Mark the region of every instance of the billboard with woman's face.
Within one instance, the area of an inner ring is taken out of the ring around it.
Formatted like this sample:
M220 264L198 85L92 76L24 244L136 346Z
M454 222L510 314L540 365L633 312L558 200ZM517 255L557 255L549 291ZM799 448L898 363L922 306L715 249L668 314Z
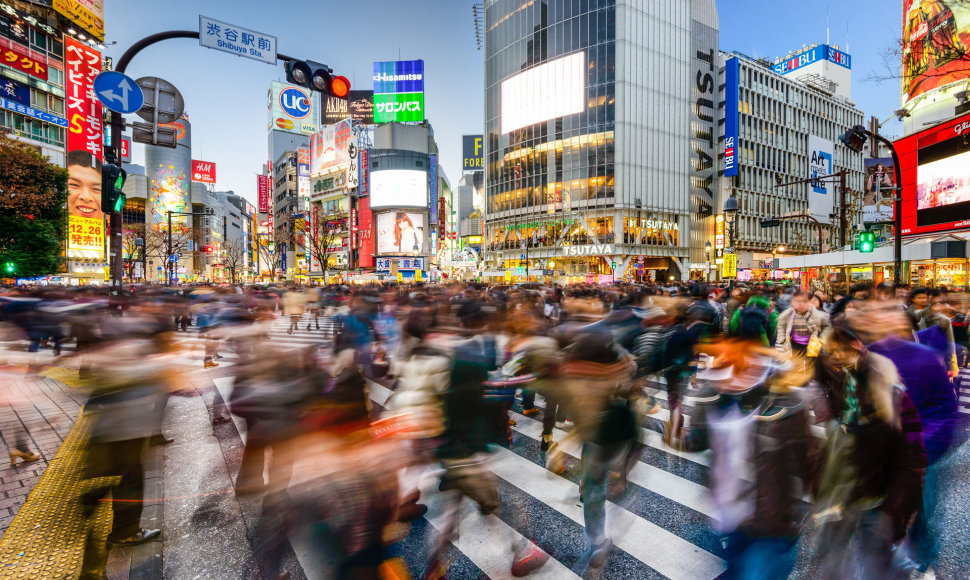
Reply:
M424 244L425 236L425 217L424 213L402 212L391 212L377 215L377 254L384 255L419 256L425 254Z

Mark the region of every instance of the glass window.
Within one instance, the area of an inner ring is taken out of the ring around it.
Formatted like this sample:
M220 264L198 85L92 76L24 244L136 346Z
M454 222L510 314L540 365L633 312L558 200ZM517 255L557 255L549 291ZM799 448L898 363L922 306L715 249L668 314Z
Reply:
M50 38L50 52L51 56L54 56L59 58L63 58L63 45L61 41L55 38Z
M43 33L36 30L37 29L30 28L30 45L32 49L43 53L47 52L48 37Z

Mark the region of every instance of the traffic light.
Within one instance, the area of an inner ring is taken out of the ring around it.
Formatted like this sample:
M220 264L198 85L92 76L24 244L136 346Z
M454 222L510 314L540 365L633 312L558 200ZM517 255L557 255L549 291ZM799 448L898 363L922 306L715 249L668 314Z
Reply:
M101 202L102 211L107 213L116 212L121 212L126 202L126 195L121 191L126 179L126 171L120 167L112 163L105 163L102 167L102 179Z
M857 239L857 246L860 252L865 253L873 252L876 242L875 233L870 231L859 232Z
M839 138L842 143L851 150L857 153L862 151L868 141L868 133L864 126L860 125L856 125L848 131L840 136Z
M303 61L289 60L284 62L284 66L287 82L339 98L347 98L351 87L350 81L344 76L333 76L333 70L324 64L309 60Z
M15 263L11 262L5 262L3 270L5 274L11 274L15 273L16 269L16 267Z
M214 252L214 248L211 246L205 246L203 249L204 252L208 254L212 254Z

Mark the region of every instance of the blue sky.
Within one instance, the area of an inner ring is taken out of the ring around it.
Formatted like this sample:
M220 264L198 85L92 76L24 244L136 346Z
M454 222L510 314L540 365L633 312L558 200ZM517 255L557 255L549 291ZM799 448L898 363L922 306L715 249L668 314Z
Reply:
M326 63L349 78L355 88L370 89L373 60L424 59L426 70L426 112L435 130L445 172L454 185L460 175L461 135L483 132L482 53L475 48L471 0L359 0L355 2L324 0L169 0L159 1L105 0L106 40L118 42L104 52L117 60L126 48L144 36L171 29L197 30L199 13L279 37L279 52ZM193 157L217 163L218 189L230 189L255 201L256 173L266 159L266 92L271 80L283 80L282 64L273 66L200 47L197 40L168 40L141 51L126 71L133 77L159 76L175 84L183 93L192 124ZM845 47L847 24L849 51L853 58L853 97L860 109L883 120L899 107L899 81L875 83L866 80L873 71L884 71L883 55L899 35L902 8L899 1L856 0L850 3L832 0L829 15L832 42ZM772 59L805 44L825 41L826 3L759 0L722 0L719 4L721 48ZM134 162L143 160L142 146L134 146ZM900 132L894 122L883 127L886 133Z

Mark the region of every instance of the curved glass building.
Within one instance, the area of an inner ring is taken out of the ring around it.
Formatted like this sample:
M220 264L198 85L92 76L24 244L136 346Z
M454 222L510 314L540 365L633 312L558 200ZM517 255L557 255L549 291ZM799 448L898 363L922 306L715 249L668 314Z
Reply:
M711 237L717 183L717 103L718 89L717 16L714 0L485 0L486 203L485 260L492 272L503 270L514 280L569 277L569 281L652 280L686 279L691 260L704 261L704 242Z

